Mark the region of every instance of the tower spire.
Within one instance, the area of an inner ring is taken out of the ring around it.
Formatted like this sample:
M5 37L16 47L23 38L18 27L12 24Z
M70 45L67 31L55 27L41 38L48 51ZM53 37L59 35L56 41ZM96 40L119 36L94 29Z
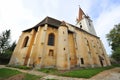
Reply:
M80 4L79 6L79 10L78 15L77 22L80 22L81 21L83 17L81 16L85 15L85 14L81 8L80 9Z

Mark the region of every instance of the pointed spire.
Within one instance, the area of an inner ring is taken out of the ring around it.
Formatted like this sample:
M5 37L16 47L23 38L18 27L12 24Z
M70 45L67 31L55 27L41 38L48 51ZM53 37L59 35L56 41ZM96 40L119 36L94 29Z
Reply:
M79 5L79 11L77 21L78 22L82 20L82 16L85 15L85 14L81 8L80 7Z

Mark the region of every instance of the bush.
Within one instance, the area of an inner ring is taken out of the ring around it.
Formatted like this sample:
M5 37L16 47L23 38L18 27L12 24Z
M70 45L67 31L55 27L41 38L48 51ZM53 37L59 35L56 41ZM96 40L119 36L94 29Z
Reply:
M30 67L19 65L5 65L8 67L18 68L20 69L29 70L33 68L31 67Z
M41 69L38 70L45 73L53 73L57 72L57 69L49 68L43 68Z
M0 54L0 64L8 64L12 54L12 51L8 50L5 51L7 52Z
M112 64L112 66L116 67L120 67L120 64Z

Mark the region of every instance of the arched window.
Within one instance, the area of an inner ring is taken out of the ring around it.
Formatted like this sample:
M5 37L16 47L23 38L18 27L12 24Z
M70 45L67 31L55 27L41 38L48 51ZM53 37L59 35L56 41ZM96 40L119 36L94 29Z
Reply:
M23 44L23 47L26 47L28 43L29 37L27 37L29 36L25 37Z
M49 33L48 40L48 45L54 46L54 43L55 39L54 41L55 37L53 33L51 33L50 35Z

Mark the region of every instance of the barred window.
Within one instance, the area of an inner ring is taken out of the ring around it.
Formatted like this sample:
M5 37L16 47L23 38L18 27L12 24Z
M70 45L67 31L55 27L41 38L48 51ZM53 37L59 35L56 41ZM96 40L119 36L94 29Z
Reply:
M29 37L27 37L29 36L25 37L23 44L23 47L26 47L28 43Z
M55 40L54 39L55 37L53 33L51 33L50 35L49 33L48 40L48 45L53 46L54 46L54 42Z

